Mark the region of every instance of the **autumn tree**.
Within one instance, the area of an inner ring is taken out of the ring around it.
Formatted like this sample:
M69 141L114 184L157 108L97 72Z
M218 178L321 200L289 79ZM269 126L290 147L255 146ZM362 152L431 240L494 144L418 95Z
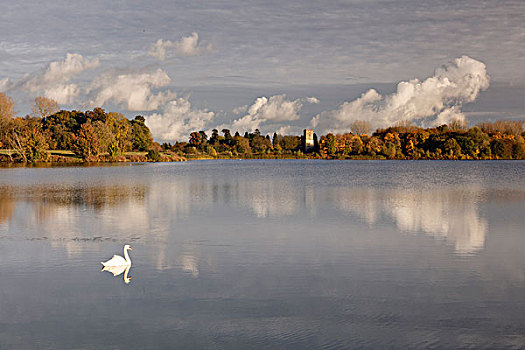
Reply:
M47 159L49 155L47 142L42 131L42 125L40 121L33 118L16 118L11 121L9 130L8 141L9 142L8 146L13 149L16 155L21 162L35 162L48 160Z
M4 147L8 144L8 139L9 125L10 121L14 115L14 110L15 104L13 99L0 92L0 147Z
M52 149L67 150L72 147L72 135L77 133L83 123L87 121L86 115L82 112L76 111L66 111L62 110L52 115L46 117L42 119L42 126L46 136L47 136L49 145Z
M107 124L100 120L97 120L92 122L87 122L92 124L94 133L97 135L98 141L98 148L97 153L100 154L109 152L110 146L114 144L115 140L115 136L110 128Z
M98 156L100 149L99 137L90 121L82 125L78 133L74 135L73 142L73 150L76 154L84 159L89 159L89 158Z
M114 136L114 140L108 149L109 154L112 156L131 150L132 141L131 140L131 122L120 113L111 112L106 114L106 119L105 124L109 126Z
M0 119L9 119L13 117L14 117L14 110L15 104L12 98L0 92Z
M380 153L384 146L384 142L376 136L372 136L371 138L367 140L365 147L365 151L369 154L374 157L378 154Z
M401 148L401 141L397 132L392 133L388 132L384 137L384 146L382 152L388 159L400 158L403 156Z
M197 132L192 132L190 135L189 144L193 146L198 146L202 144L203 140L201 133Z

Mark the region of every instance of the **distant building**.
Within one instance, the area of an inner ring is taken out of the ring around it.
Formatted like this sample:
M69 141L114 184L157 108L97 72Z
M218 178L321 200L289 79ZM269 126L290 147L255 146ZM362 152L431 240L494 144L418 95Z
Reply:
M303 134L303 152L307 153L314 150L314 145L315 147L314 140L314 130L310 129L304 129Z

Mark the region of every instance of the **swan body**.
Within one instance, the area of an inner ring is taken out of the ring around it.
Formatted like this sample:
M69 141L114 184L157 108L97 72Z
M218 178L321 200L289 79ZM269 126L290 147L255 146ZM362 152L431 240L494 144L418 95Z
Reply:
M121 265L119 266L104 266L101 271L107 271L113 274L114 277L118 276L123 273L127 269L131 266L129 265Z
M128 254L128 250L132 250L131 246L129 245L125 245L124 248L124 259L123 257L118 255L114 255L111 259L105 262L101 262L101 264L105 267L114 267L131 265L131 260Z

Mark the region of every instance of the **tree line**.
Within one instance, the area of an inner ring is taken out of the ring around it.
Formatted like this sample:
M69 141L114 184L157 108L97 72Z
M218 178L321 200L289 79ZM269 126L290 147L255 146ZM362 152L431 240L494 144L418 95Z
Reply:
M164 143L161 146L163 150L176 152L184 155L189 158L198 157L249 158L253 157L258 158L265 156L273 158L286 156L293 157L305 155L301 152L303 139L299 136L273 134L272 138L268 135L262 135L258 128L251 132L245 132L242 137L238 131L232 135L229 129L223 129L220 134L217 129L212 129L210 136L203 130L190 133L188 142Z
M84 112L76 111L59 110L59 106L54 100L43 97L36 98L33 108L33 113L24 117L16 117L14 110L15 105L12 99L4 94L0 93L0 149L10 149L2 155L12 161L27 162L37 162L50 160L50 150L60 150L73 151L75 155L87 161L99 160L98 156L106 156L112 159L126 152L135 151L147 151L152 148L153 138L149 129L145 124L145 118L137 115L132 121L120 113L108 112L101 108L95 108Z
M385 129L378 129L372 135L348 133L337 135L329 134L320 138L320 155L325 158L363 158L386 159L443 159L466 160L512 159L525 159L524 121L498 121L496 122L484 122L468 129L464 123L452 123L430 128L421 128L405 122Z
M507 121L485 122L468 129L465 123L453 119L451 123L429 128L420 128L408 122L401 122L396 125L370 133L369 123L365 121L356 121L350 124L349 133L322 135L319 140L316 134L313 135L313 147L306 147L305 136L293 136L274 133L272 137L268 135L262 135L258 129L253 132L247 132L242 136L237 132L232 136L230 129L223 129L220 134L217 129L213 129L209 137L205 131L191 132L188 142L164 143L161 148L189 157L256 158L312 158L335 159L457 159L466 160L495 159L525 159L525 123L521 121Z
M408 122L402 122L390 127L371 132L370 124L365 121L355 121L349 125L349 132L342 134L313 135L313 144L307 147L305 136L285 135L263 135L257 128L254 132L233 133L228 129L213 129L209 136L204 130L191 132L187 142L164 143L160 145L154 141L144 117L138 116L131 120L120 113L108 112L101 108L95 108L84 112L61 110L56 102L44 97L35 98L32 115L16 118L13 99L0 92L0 160L27 162L57 161L50 156L50 150L72 151L78 157L86 161L115 160L130 152L141 152L148 155L137 156L136 160L160 161L187 158L305 158L340 159L525 159L525 123L521 121L484 122L468 129L465 123L455 120L448 124L430 128L420 128Z

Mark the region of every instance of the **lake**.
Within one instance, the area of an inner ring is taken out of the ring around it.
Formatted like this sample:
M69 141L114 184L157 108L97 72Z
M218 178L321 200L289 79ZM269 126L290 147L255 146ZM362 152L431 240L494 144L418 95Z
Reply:
M160 348L269 349L428 348L525 348L525 161L409 161L221 160L85 167L0 168L0 349L155 349ZM126 275L100 271L102 262L121 252L125 243L131 245L132 268Z

